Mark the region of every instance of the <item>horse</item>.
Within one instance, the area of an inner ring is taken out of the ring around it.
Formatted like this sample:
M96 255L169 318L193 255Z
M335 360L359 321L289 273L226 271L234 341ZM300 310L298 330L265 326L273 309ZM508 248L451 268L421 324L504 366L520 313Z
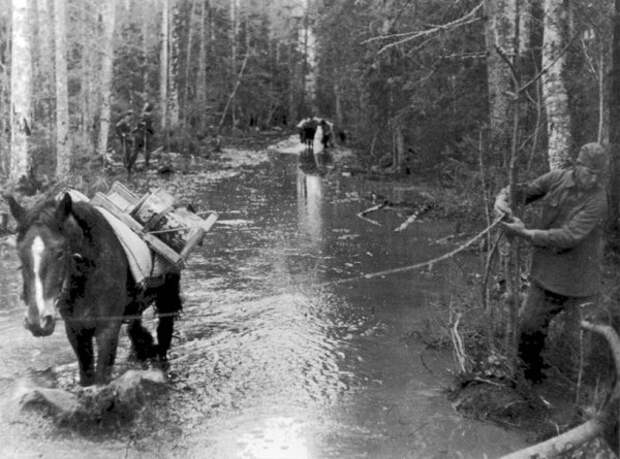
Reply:
M65 323L66 336L78 359L80 384L84 386L109 383L115 359L121 325L126 321L134 357L143 362L152 359L158 364L167 365L167 352L170 346L175 317L182 308L180 293L180 271L174 270L161 276L160 283L146 288L137 284L130 270L127 257L113 229L103 215L89 202L73 201L68 192L60 199L42 199L29 209L22 207L13 196L6 196L10 211L17 223L17 249L23 283L22 299L27 308L23 325L36 337L50 336L54 331L56 312L60 314ZM141 323L141 313L153 304L158 315L157 345L150 333ZM97 352L95 365L93 338L96 344Z

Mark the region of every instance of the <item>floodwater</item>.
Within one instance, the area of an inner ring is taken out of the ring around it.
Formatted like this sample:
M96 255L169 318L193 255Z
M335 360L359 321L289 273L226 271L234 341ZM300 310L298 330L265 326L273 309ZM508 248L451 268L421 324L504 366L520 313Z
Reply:
M168 390L131 423L91 435L56 426L46 419L0 420L0 457L76 457L291 458L468 458L497 457L524 446L519 434L461 417L450 405L445 389L450 385L454 366L449 347L429 348L417 332L449 319L435 307L444 301L462 267L457 260L435 266L432 271L414 271L367 279L365 274L413 264L439 255L453 247L432 242L451 233L452 225L434 220L421 220L402 232L392 231L407 217L390 211L369 215L382 226L357 218L356 214L372 204L365 199L377 184L331 171L323 176L303 173L295 155L253 151L252 160L233 167L239 174L222 174L211 180L189 175L169 180L174 193L182 193L184 183L201 183L185 193L202 208L217 210L221 217L200 247L196 249L183 273L184 315L177 325L172 346ZM75 375L75 359L60 326L51 338L37 339L22 328L22 307L19 302L20 280L14 253L6 248L0 254L0 364L0 399L7 400L20 377L52 366ZM124 330L116 371L121 372L132 366L126 360L128 343Z

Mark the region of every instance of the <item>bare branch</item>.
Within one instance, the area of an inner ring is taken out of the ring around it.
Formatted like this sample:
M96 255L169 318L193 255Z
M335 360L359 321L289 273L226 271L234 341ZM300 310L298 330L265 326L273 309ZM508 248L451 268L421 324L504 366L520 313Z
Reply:
M386 45L379 50L377 54L381 54L390 48L424 36L427 36L435 34L439 32L461 27L461 26L473 23L481 19L475 15L481 10L484 2L481 2L469 12L463 16L455 20L442 25L438 25L429 29L419 31L409 32L398 34L384 35L368 39L362 42L362 44L366 44L375 41L393 38L401 38L400 40Z

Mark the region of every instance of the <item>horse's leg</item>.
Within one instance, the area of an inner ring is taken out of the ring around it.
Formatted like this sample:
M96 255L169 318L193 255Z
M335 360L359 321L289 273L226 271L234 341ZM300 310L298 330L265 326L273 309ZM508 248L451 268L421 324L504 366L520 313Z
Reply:
M140 361L144 361L153 356L154 341L152 336L148 330L142 326L141 319L137 318L130 321L128 327L128 334L132 343L133 350L137 359Z
M112 367L115 360L121 324L121 321L116 320L106 323L104 327L97 329L95 336L97 344L97 361L95 378L97 383L102 384L107 383L110 379Z
M83 386L88 386L94 384L95 380L93 361L93 331L84 329L75 329L67 323L66 326L66 334L71 345L78 359L80 374L80 384Z
M180 275L174 273L166 275L166 280L164 285L158 289L155 302L159 317L157 329L157 338L158 342L157 351L159 360L165 362L167 359L167 351L169 350L173 332L174 322L175 315L182 309L182 304L180 294Z

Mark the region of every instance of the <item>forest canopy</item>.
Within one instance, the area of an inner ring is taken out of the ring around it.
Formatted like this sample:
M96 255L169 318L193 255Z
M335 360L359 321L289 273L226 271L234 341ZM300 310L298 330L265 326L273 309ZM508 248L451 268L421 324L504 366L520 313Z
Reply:
M456 161L476 166L481 138L488 163L507 167L511 137L516 141L517 159L526 171L548 167L547 144L567 157L584 141L609 141L613 94L613 2L538 0L485 1L399 0L372 1L368 0L0 0L0 172L14 180L33 169L62 178L74 167L120 149L112 127L128 110L137 116L148 102L152 106L157 143L190 154L198 154L211 136L238 131L291 129L303 117L318 115L332 120L354 145L367 165L377 164L388 155L397 173L405 162L413 162L417 170L447 173ZM515 109L519 122L515 131L512 120ZM565 160L548 160L552 168Z

